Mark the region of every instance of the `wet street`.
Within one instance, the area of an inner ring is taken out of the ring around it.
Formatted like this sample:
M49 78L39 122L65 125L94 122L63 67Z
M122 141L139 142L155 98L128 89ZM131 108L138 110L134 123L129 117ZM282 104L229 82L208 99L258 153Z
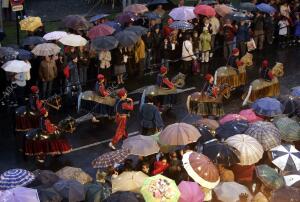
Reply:
M15 141L15 137L21 134L13 134L13 120L10 113L6 112L1 112L0 119L0 172L13 168L25 168L29 170L42 169L49 169L55 171L65 166L79 167L94 177L96 170L92 168L91 163L93 159L110 150L108 146L109 141L113 137L115 129L115 125L113 121L107 120L101 120L101 122L93 125L90 120L85 121L77 125L76 131L68 137L73 148L73 152L57 157L48 157L44 165L36 163L33 158L24 158L23 154L19 152ZM280 62L284 64L285 75L280 79L281 93L284 94L288 92L289 88L300 85L300 47L291 47L283 50L276 47L270 47L261 52L256 52L254 58L254 67L248 70L248 80L249 82L258 76L258 69L261 62L264 58L268 58L272 67L276 62ZM170 112L163 114L165 125L176 122L181 122L192 123L201 117L189 115L186 108L186 100L187 96L196 90L201 89L202 81L199 76L193 76L193 78L188 78L187 85L183 88L188 90L178 95L177 104ZM230 98L224 102L225 112L235 112L240 109L242 102L240 92L233 92ZM129 120L128 127L128 132L132 135L136 135L140 129L138 114L138 102L136 102L135 109ZM131 93L128 97L132 97L135 101L139 101L141 95L137 90L136 93ZM67 117L66 113L51 111L53 117ZM135 90L142 87L148 83L143 81L143 85L139 83L131 84ZM215 59L213 66L217 67L221 64L224 64L224 61ZM85 114L77 114L72 114L76 119ZM60 118L55 118L54 122L58 122ZM148 80L154 81L154 76Z

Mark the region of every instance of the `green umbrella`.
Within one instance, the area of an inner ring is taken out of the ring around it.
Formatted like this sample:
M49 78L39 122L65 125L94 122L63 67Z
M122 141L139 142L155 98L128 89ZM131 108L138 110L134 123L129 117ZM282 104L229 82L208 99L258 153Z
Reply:
M155 176L147 178L144 182L144 183L141 189L141 192L146 202L162 202L160 201L169 202L177 202L180 196L180 192L174 180L172 180L162 175L155 175Z
M276 171L276 170L272 168L265 164L261 165L256 166L256 170L257 176L264 184L266 186L272 189L279 189L279 188L284 186L285 184L283 176L279 175Z
M291 142L300 140L300 126L298 122L290 118L283 116L275 118L273 122L275 126L279 129L281 136L282 139L288 142Z

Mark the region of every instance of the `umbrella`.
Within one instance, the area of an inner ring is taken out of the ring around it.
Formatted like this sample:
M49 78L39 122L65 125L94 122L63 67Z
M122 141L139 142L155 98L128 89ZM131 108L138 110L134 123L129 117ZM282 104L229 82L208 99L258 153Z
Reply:
M205 196L199 185L197 183L188 181L181 181L178 187L180 191L181 192L180 197L178 202L203 202L204 200L204 196Z
M251 12L258 10L257 9L255 5L256 4L254 4L250 2L241 2L239 7L241 10L245 10Z
M280 170L285 171L299 171L300 169L300 152L296 149L294 145L280 145L270 150L272 161L273 164L277 166Z
M136 21L139 17L134 14L135 13L129 12L124 12L122 13L116 17L116 21L120 23L120 24L124 24Z
M283 106L284 112L283 110L283 114L287 114L288 116L292 116L296 113L299 108L300 104L300 97L296 97L291 95L281 95L277 98Z
M25 38L22 43L22 46L29 46L33 45L34 46L38 44L46 43L47 42L44 38L37 36L30 36L26 38Z
M217 14L223 17L233 12L232 8L226 5L222 4L219 4L214 6L216 13L219 13Z
M34 174L26 170L22 169L11 169L6 171L0 175L0 190L4 190L13 188L19 186L25 186L32 182L35 178Z
M144 16L150 20L160 19L161 18L157 13L153 12L148 12L143 15Z
M194 19L195 17L196 19L196 16L194 12L194 7L182 6L183 7L179 7L172 9L173 10L169 13L169 17L170 16L175 20L185 21Z
M173 3L172 1L166 0L154 0L150 1L147 5L147 7L151 10L152 10L156 9L158 5L162 5L164 10L170 10L176 7Z
M142 156L147 156L153 154L158 153L160 149L159 146L155 140L150 136L137 135L137 136L130 137L123 141L123 143L122 148L129 149L131 154Z
M79 15L69 15L64 18L63 22L65 25L65 27L75 30L88 30L90 26L89 22L83 17Z
M196 152L190 151L189 151L184 154L182 159L183 165L188 174L192 179L203 187L210 189L212 189L217 186L220 180L219 173L218 169L215 166L209 159L209 158L202 154Z
M210 17L212 17L216 15L216 12L214 8L208 5L197 5L194 9L194 13L198 15L202 15Z
M278 189L283 186L285 185L284 178L276 172L276 170L272 168L265 164L261 164L256 166L256 174L258 178L262 181L264 185L272 189Z
M222 125L219 126L216 130L216 137L219 139L226 139L234 135L238 134L242 134L248 129L249 125L247 121L243 120L238 120L240 121L231 121L227 122Z
M130 5L124 8L123 11L124 12L131 12L137 14L142 14L149 11L147 7L145 5L141 4L134 4Z
M98 51L107 50L111 50L117 47L119 42L117 40L114 36L102 36L104 37L99 37L92 40L91 44L91 48Z
M213 163L218 164L222 164L226 166L232 166L232 165L240 162L238 155L239 155L239 151L233 147L224 143L220 143L215 139L214 139L203 144L203 149L202 153L208 157Z
M43 26L43 24L40 17L34 17L30 16L26 18L25 18L19 22L20 26L20 28L21 30L33 32L38 28L42 26Z
M162 201L169 202L177 202L180 196L180 192L174 180L168 178L162 175L159 174L151 177L149 177L145 180L141 189L141 192L146 202L158 202Z
M68 35L60 39L59 38L59 42L60 42L65 45L70 46L76 47L81 46L85 46L87 44L87 40L81 36L79 35L72 34L68 34Z
M214 137L211 133L208 127L207 126L203 126L199 125L201 126L197 126L198 131L200 132L201 136L197 141L197 147L199 152L201 153L203 149L202 147L205 142L209 141L214 139Z
M46 56L55 55L59 53L61 48L55 44L53 43L43 43L45 44L40 44L35 47L31 52L35 55L40 56Z
M111 195L111 185L109 185L106 183L88 183L84 185L85 191L86 193L85 202L91 202L102 201L107 198Z
M10 60L13 60L17 58L18 52L14 49L10 47L0 47L0 60L1 58L2 62L6 62Z
M97 15L96 15L90 18L89 22L94 22L101 19L105 18L109 16L109 14L99 14Z
M69 200L70 201L82 201L85 199L85 195L84 186L79 182L75 180L61 180L59 181L53 185L53 188L63 197Z
M76 180L82 184L84 184L92 181L93 180L91 176L85 172L80 168L66 166L55 173L61 178L67 180Z
M131 26L127 28L126 27L125 31L130 31L135 33L139 36L141 36L147 34L148 30L147 28L140 26Z
M283 113L283 107L281 103L276 99L267 97L256 100L252 105L252 108L257 114L268 117L273 117Z
M29 60L33 58L33 54L31 52L24 49L17 49L18 54L17 57L18 60Z
M244 133L254 138L263 146L265 152L266 151L267 151L279 145L280 145L281 141L280 134L279 130L275 127L275 125L269 122L261 121L256 122L251 124L250 125L247 131Z
M130 154L130 151L127 149L122 149L114 151L113 151L106 153L103 154L94 160L92 163L93 168L106 168L112 166L113 166L116 164L118 164L125 160Z
M139 194L138 194L131 192L124 191L124 192L119 191L117 192L116 192L112 194L102 202L138 202L143 201L143 197Z
M107 25L115 29L116 31L117 32L118 32L122 30L121 25L121 24L115 21L109 21L102 23L106 25Z
M115 31L115 29L110 26L104 24L100 24L96 26L95 26L91 29L88 31L87 35L90 39L94 39L98 37L112 35Z
M240 161L240 163L239 164L244 166L247 165L251 165L256 163L262 158L263 154L264 153L263 148L257 140L247 135L242 134L238 134L228 138L226 141L227 144L237 149L240 153L239 157Z
M290 186L300 188L300 172L289 172L287 173L283 176L285 181L286 186Z
M293 88L292 88L290 93L291 95L296 97L300 97L300 86L298 86Z
M217 1L213 0L204 0L206 1L201 1L200 4L203 5L210 5L217 4Z
M141 171L125 171L119 175L118 176L118 177L112 179L112 193L119 191L129 191L139 193L145 179L149 177Z
M256 8L260 11L271 14L276 12L276 9L270 5L265 3L261 3L257 5L256 4Z
M246 20L249 20L250 19L249 16L248 17L245 13L237 12L232 12L228 14L224 17L227 18L233 21L238 21L238 22Z
M52 31L54 32L50 32L44 35L43 38L48 41L50 41L55 40L55 41L60 39L66 36L67 34L67 32L61 31Z
M54 188L39 188L37 189L38 193L38 194L40 201L45 202L61 202L63 199L57 191L56 192Z
M263 119L261 117L257 116L253 110L254 109L247 109L240 111L239 114L240 115L246 118L247 121L251 123L258 121L262 121Z
M175 124L168 125L160 134L159 138L159 142L164 145L186 145L190 143L195 142L199 139L201 135L197 129L192 125L184 123L173 123Z
M280 132L281 138L282 139L288 142L292 142L300 140L300 126L298 122L290 118L286 117L275 117L273 121L274 125L277 127Z
M31 69L31 65L28 61L28 63L20 60L12 60L10 61L9 61L2 65L1 67L4 71L9 72L18 73L27 72Z
M138 41L139 37L137 34L131 31L122 31L115 34L115 37L119 42L121 46L126 47L132 46Z
M220 126L218 122L216 120L205 118L201 119L197 122L197 124L205 126L207 126L209 129L214 131L215 130Z
M238 114L228 114L224 116L219 120L220 124L223 124L230 121L236 121L243 120L247 120L246 118Z
M252 195L248 188L247 187L236 182L221 182L219 185L214 188L214 191L218 199L219 200L223 202L233 202L240 201L239 195L244 193L248 195L247 201L251 201L252 197Z
M52 171L48 170L36 170L32 173L35 175L36 180L42 184L42 185L51 186L55 183L61 179Z
M193 24L190 23L185 21L173 21L175 22L171 23L170 27L169 25L170 28L180 30L178 29L185 30L189 30L194 28Z
M299 189L292 187L283 187L279 189L273 191L271 197L270 202L300 202L300 189Z
M5 202L40 202L38 195L37 190L23 187L15 187L15 188L7 190L4 191L0 193L0 201Z

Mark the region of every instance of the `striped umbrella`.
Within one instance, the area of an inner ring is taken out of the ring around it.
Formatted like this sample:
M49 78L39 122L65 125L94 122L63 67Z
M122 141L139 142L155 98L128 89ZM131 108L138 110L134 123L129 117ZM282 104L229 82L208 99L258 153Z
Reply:
M113 166L116 164L118 164L125 160L130 154L130 153L129 149L121 149L119 150L113 151L106 153L103 154L94 160L92 163L93 168L106 168L112 166Z
M300 152L293 146L295 145L280 145L270 150L272 161L273 164L277 166L280 170L285 171L299 171L300 169Z
M275 125L269 122L261 121L256 122L249 125L251 126L246 130L245 134L246 134L254 138L263 146L265 152L281 144L281 141L280 132L275 126Z
M286 117L278 117L273 120L274 125L279 129L281 135L281 139L282 139L288 142L291 142L300 140L300 126L298 122L290 118Z
M300 188L300 172L298 171L294 172L289 172L284 175L284 179L287 187L288 186Z
M4 190L13 188L19 186L25 186L32 182L35 178L34 174L29 171L22 169L12 169L5 171L0 177L0 190Z
M194 28L194 27L191 23L184 21L174 21L169 27L173 29L182 30L189 30Z

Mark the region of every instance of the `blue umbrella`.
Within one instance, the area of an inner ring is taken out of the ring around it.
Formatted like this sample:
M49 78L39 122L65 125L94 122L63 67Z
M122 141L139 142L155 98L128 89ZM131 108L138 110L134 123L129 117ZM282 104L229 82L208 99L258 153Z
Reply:
M255 5L255 4L248 2L243 2L242 4L241 2L239 8L242 10L250 11L250 12L258 10L257 9Z
M276 11L276 9L268 4L264 3L259 3L261 4L256 5L256 8L261 11L267 13L272 14L270 13L275 13Z
M194 26L192 24L185 21L174 21L169 27L174 29L189 30L194 28Z
M26 170L22 169L11 169L9 170L8 170L2 174L1 173L0 180L0 190L4 190L11 189L18 186L25 186L32 182L35 178L34 174Z
M122 31L121 24L115 21L108 21L103 24L105 24L115 29L116 31L114 32L117 32Z
M90 18L89 22L94 22L101 19L106 17L110 15L108 14L99 14L97 15L96 15Z
M131 31L122 31L115 34L115 38L119 41L120 45L124 47L128 47L134 45L138 40L139 36L135 33Z
M239 134L244 134L244 132L248 129L249 125L247 121L243 120L233 120L235 121L230 121L225 123L225 124L219 126L216 130L216 138L221 139L226 139L234 135Z
M204 0L206 1L201 1L200 4L203 5L209 5L216 4L218 3L214 0Z
M147 34L148 30L147 28L140 26L132 26L128 27L124 30L126 31L130 31L135 33L139 36L141 36Z
M4 62L6 62L10 60L13 60L17 58L18 53L14 48L8 47L0 47L0 60Z
M148 12L143 15L150 20L153 20L161 18L157 13L153 12Z
M252 105L252 109L259 115L265 116L268 117L273 117L279 115L283 113L283 105L276 99L268 97L267 97L256 100Z
M231 19L232 21L236 21L240 22L238 21L248 20L250 19L249 16L246 15L246 14L239 12L233 12L229 14L224 17Z
M18 54L17 57L18 60L29 60L33 58L33 54L29 51L22 49L17 49Z
M118 42L116 38L112 36L101 36L103 37L98 37L92 40L91 45L92 49L96 50L97 51L107 50L111 50L117 47L119 42Z
M298 86L291 89L291 95L293 96L300 97L300 86Z
M48 42L43 38L38 36L32 36L25 38L23 41L22 46L24 46L28 45L28 46L32 45L36 45Z

